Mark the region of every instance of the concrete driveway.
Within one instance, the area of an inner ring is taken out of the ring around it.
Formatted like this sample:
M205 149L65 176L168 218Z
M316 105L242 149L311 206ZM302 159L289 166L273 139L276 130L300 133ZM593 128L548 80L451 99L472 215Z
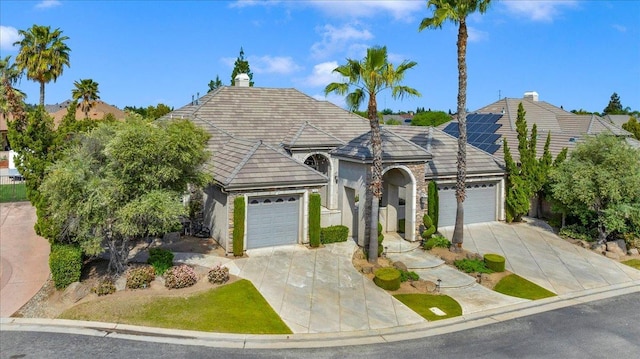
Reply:
M509 224L498 222L465 225L463 248L481 254L496 253L506 257L506 269L560 295L640 280L640 271L565 241L535 219L528 219L528 223ZM453 226L439 229L450 240L453 233Z
M50 271L48 265L48 259L50 248L48 241L36 235L33 227L36 220L36 212L29 202L0 203L0 317L9 317L37 293L49 277Z

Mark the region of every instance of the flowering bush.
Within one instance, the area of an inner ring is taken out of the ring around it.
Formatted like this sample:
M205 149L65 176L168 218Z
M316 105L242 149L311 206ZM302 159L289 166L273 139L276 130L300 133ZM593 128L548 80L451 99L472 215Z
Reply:
M218 265L212 269L208 272L208 279L210 283L217 284L222 284L228 281L229 279L229 270L227 267L223 267L220 265Z
M187 265L181 265L172 267L165 272L165 286L170 289L184 288L196 284L198 278L193 268Z
M91 290L99 296L111 294L115 292L116 288L112 279L108 278L109 279L104 279L98 282L97 286L93 288Z
M151 282L155 279L155 270L152 266L146 265L131 269L127 272L126 287L130 289L145 288L149 287Z

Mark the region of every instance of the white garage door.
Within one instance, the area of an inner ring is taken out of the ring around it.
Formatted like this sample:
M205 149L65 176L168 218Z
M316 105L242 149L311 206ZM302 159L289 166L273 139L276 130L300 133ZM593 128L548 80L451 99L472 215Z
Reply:
M466 198L464 202L464 224L488 222L496 220L496 203L497 183L467 183L466 194ZM456 210L457 204L455 194L455 183L448 185L439 185L439 219L438 226L442 227L455 225Z
M264 197L250 197L248 201L247 222L247 249L292 244L298 243L300 200L300 196L296 195L282 195L284 196Z

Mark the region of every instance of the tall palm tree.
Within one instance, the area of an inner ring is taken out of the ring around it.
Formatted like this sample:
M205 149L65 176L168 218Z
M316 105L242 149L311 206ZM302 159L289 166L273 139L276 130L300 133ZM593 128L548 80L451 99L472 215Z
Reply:
M457 46L458 78L457 115L459 131L457 161L456 195L457 205L455 226L452 241L456 252L461 249L463 241L464 210L463 205L466 195L465 191L466 183L466 145L467 141L466 120L466 102L467 76L466 51L468 36L466 21L467 17L477 11L485 14L491 0L428 0L427 7L434 12L431 17L424 18L419 27L420 32L426 28L441 28L444 22L451 21L458 26Z
M370 208L370 216L365 218L366 227L369 231L369 240L368 247L369 261L373 263L377 262L378 252L377 230L379 201L382 196L382 145L379 121L377 115L377 103L376 98L377 94L386 89L391 89L393 98L401 98L406 95L421 96L417 90L409 87L400 85L404 77L405 71L417 65L414 61L405 61L395 68L388 60L386 47L372 47L367 50L367 55L362 61L347 59L347 63L339 66L332 71L344 76L346 82L339 83L335 82L326 86L324 94L335 93L346 96L346 102L352 111L357 110L362 103L368 98L368 117L371 128L371 138L373 157L372 178L367 188L367 198L366 207ZM351 87L355 89L349 93Z
M9 111L9 103L7 99L8 97L7 91L12 91L17 101L21 103L26 97L25 93L13 87L19 80L21 76L21 73L18 69L15 63L10 64L11 60L11 56L8 56L3 59L0 59L0 112L6 115ZM5 87L5 80L10 85Z
M79 105L82 111L84 112L85 118L89 118L89 112L94 105L96 100L100 99L98 87L99 84L91 79L83 79L74 82L75 89L72 90L72 98L76 101L81 100Z
M34 25L27 30L19 30L19 34L23 37L22 40L15 42L14 45L19 45L20 49L16 59L16 63L20 71L26 71L27 78L40 83L40 106L44 106L45 84L53 80L55 82L63 72L65 66L70 67L69 56L70 49L65 42L69 37L63 36L60 29L51 30L49 26Z

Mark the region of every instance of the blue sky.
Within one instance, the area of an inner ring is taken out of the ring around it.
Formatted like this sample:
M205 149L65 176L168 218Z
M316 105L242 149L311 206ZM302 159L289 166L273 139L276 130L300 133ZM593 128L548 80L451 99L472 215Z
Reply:
M416 61L419 65L406 73L405 84L419 90L423 97L394 100L387 91L378 98L379 109L412 110L419 106L436 110L455 110L457 93L456 26L448 23L442 29L417 31L421 19L430 15L425 1L53 1L23 1L1 0L0 5L0 54L14 58L19 50L11 44L18 39L16 29L26 29L35 24L60 28L69 39L71 65L56 82L46 85L46 103L61 102L69 98L75 80L90 78L99 83L101 99L119 107L155 105L160 102L177 108L190 102L192 95L207 93L207 83L218 75L227 85L241 45L250 64L256 87L292 87L318 99L325 99L323 88L330 82L338 80L330 71L347 58L362 59L368 46L387 45L391 62L398 64L406 59ZM618 93L624 106L640 110L640 1L526 1L494 1L486 14L471 16L468 20L470 35L467 55L469 80L467 107L472 111L497 100L499 96L517 98L527 91L538 91L541 100L566 108L602 111L614 91ZM38 102L38 85L24 77L18 87L26 92L30 103ZM331 95L325 98L342 106L343 98Z

